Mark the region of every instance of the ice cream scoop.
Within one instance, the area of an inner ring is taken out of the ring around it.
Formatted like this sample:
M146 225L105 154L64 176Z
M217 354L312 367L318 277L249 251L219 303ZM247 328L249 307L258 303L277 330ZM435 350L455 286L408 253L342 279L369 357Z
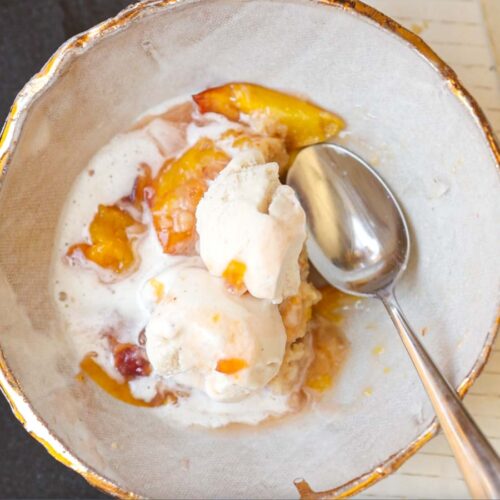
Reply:
M300 283L299 256L306 237L305 214L292 189L280 182L278 174L279 166L275 163L259 163L259 155L249 154L234 158L213 182L199 204L196 213L200 255L209 272L216 276L224 276L232 266L240 270L242 285L255 297L279 303L286 297L297 294Z
M239 401L254 392L263 388L278 372L285 352L286 336L282 320L276 305L267 300L259 300L248 294L237 296L228 291L222 279L211 275L205 268L188 263L171 268L154 278L149 286L153 287L158 302L154 308L145 332L147 340L146 346L149 359L158 374L169 378L183 386L201 389L214 400L228 402Z

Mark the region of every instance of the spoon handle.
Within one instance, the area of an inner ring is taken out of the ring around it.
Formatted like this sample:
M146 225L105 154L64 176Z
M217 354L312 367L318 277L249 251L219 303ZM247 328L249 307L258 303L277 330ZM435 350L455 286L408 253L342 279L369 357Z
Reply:
M445 379L428 354L407 322L395 297L393 290L387 290L379 294L408 352L432 403L442 428L448 440L463 474L472 497L476 499L500 499L500 459L463 405L456 392Z

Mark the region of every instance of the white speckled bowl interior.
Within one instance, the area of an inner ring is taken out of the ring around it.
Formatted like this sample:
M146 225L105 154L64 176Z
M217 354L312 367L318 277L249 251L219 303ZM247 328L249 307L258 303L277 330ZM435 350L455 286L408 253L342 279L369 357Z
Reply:
M167 498L231 497L288 498L299 495L293 480L303 477L314 491L325 491L349 482L340 492L359 487L359 476L372 480L390 469L411 452L411 444L432 428L433 411L413 369L380 304L368 302L345 323L352 350L336 386L315 409L260 428L245 427L214 431L178 428L161 418L161 411L124 405L92 385L74 380L78 365L64 331L57 326L55 306L48 286L54 236L60 212L71 185L93 154L117 133L126 129L141 112L167 99L230 81L250 81L306 95L345 118L348 132L342 141L374 164L396 193L411 223L413 248L410 266L399 287L400 300L416 330L429 332L422 340L442 370L456 386L471 381L483 363L493 339L498 304L500 192L495 148L486 123L479 120L451 74L447 80L438 67L388 23L384 27L373 11L306 0L188 0L177 2L152 2L66 46L39 77L31 82L19 97L0 149L0 163L5 169L0 192L0 383L27 426L61 459L101 487L115 494ZM375 347L383 347L383 353L374 357Z

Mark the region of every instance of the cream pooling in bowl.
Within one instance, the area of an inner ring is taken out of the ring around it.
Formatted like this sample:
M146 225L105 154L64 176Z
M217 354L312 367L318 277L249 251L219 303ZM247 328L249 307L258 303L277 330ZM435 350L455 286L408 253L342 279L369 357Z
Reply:
M114 379L128 383L133 396L142 401L155 401L159 388L182 394L175 405L165 405L157 410L184 424L195 423L211 427L225 425L231 422L253 423L291 411L296 405L296 393L303 383L305 370L311 360L312 342L307 341L291 356L284 353L290 346L278 307L266 299L233 296L232 301L241 301L240 309L249 313L248 318L261 316L259 329L254 326L246 327L249 350L242 373L226 374L217 370L217 362L244 358L226 357L209 359L212 363L207 371L192 368L175 373L160 368L165 365L161 350L151 347L161 342L162 305L153 308L147 297L152 282L159 282L177 266L194 274L199 273L199 262L195 267L191 257L170 256L163 253L146 210L141 216L141 223L148 229L134 242L139 267L115 281L102 280L102 274L96 269L84 269L56 259L54 269L55 292L58 299L63 291L66 300L58 300L65 325L76 344L80 357L93 353L98 364ZM217 136L236 124L212 115L208 120L184 127L158 119L148 120L143 127L118 136L97 154L75 183L66 208L58 244L58 255L64 254L71 243L88 237L88 226L97 205L127 198L143 163L147 162L155 176L170 155L178 155L187 150L200 138L185 132L196 129L197 135ZM110 332L121 345L136 344L138 339L145 340L153 371L128 381L116 367L108 343ZM234 149L226 138L221 138L216 145L234 157L233 165L243 164L249 156L260 158L261 152L250 148L243 153ZM273 174L266 178L275 191L281 186L277 180L277 166L263 166ZM223 280L204 272L207 283ZM185 325L196 330L195 317ZM227 338L211 331L212 339ZM181 340L182 348L190 346L187 340L185 345ZM264 346L264 354L256 352ZM173 126L176 134L168 133ZM294 270L299 274L298 261ZM189 292L184 303L189 303ZM171 285L165 282L165 291ZM303 227L296 231L302 235ZM239 402L223 403L230 400Z

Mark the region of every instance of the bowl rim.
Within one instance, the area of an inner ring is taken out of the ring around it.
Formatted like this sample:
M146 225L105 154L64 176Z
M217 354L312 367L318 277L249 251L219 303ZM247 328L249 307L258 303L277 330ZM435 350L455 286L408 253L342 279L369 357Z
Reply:
M130 23L160 11L190 4L196 6L202 0L143 0L126 8L113 17L71 38L61 45L38 73L32 77L15 98L0 135L0 189L28 111L37 98L51 85L68 62L91 48L102 39L127 28ZM82 476L94 487L116 497L131 499L143 498L139 494L127 490L103 475L74 455L60 438L53 434L41 417L35 412L10 368L0 345L0 387L16 417L31 436L42 444L53 457ZM484 113L476 101L463 85L456 74L421 38L386 15L359 0L314 0L314 3L343 9L377 25L385 31L394 35L411 46L439 73L448 87L472 116L481 130L500 172L500 146ZM324 491L314 491L303 478L293 481L302 499L318 499L327 497L342 498L357 494L395 471L437 433L439 427L435 418L426 429L403 449L389 457L371 470L343 484ZM457 391L461 399L481 373L490 355L497 334L500 328L500 314L498 313L488 333L480 354L470 371L458 386Z

